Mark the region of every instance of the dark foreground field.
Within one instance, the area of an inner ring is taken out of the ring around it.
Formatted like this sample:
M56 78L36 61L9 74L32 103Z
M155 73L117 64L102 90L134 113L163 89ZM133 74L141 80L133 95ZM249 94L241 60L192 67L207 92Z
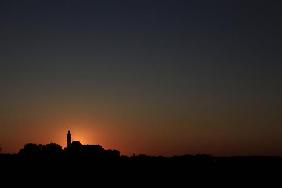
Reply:
M10 155L0 154L1 176L2 181L13 179L17 181L9 181L9 183L27 183L27 185L33 182L38 182L43 185L53 184L58 181L66 185L71 184L77 184L97 185L96 187L111 185L122 186L128 186L141 185L147 187L151 187L148 185L155 185L159 186L168 185L175 187L196 185L217 185L222 184L228 187L232 185L240 185L244 186L249 185L267 185L267 187L273 187L270 185L279 183L282 179L282 157L260 157L256 156L248 157L215 157L204 155L199 155L193 156L189 155L169 158L161 157L152 157L143 155L131 157L122 156L114 157L106 157L71 155L66 154L41 156L27 155Z

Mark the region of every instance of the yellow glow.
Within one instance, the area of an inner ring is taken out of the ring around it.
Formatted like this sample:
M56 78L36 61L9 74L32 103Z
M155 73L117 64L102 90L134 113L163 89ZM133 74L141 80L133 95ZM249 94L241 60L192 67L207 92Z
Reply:
M87 138L87 136L81 132L73 132L72 135L72 141L80 141L81 144L90 144Z

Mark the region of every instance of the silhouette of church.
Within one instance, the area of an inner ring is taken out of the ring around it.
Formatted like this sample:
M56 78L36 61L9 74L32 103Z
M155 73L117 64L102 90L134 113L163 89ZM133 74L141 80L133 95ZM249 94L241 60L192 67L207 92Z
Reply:
M68 130L67 135L67 146L66 150L72 153L78 154L95 155L106 155L115 157L119 157L120 156L120 152L117 150L106 150L100 145L84 145L79 142L81 141L72 141L71 134L70 130Z

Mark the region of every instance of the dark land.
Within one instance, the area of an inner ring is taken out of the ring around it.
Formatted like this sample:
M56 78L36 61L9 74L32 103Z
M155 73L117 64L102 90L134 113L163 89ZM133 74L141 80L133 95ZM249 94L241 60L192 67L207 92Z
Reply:
M234 184L249 183L254 184L279 182L282 166L282 157L268 156L248 156L218 157L207 155L188 155L168 157L140 155L126 156L122 156L118 150L105 150L101 145L83 145L76 141L64 149L60 146L54 143L45 145L27 144L16 154L0 154L0 161L2 180L8 178L17 179L22 178L26 183L35 180L39 180L48 184L54 181L66 182L66 184L79 183L92 183L104 185L104 186L113 184L120 185L131 185L130 181L140 185L146 186L149 182L159 185L173 185L178 187L183 185L188 186L195 183L199 185L228 182Z

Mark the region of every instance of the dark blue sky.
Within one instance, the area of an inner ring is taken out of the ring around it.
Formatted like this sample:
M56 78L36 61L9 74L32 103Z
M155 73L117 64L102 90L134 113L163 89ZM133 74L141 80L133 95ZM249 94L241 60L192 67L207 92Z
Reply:
M282 123L281 119L282 107L282 54L282 4L278 1L221 1L195 0L189 1L169 0L85 1L66 0L26 1L0 1L0 113L0 143L6 151L15 151L26 142L48 142L53 139L61 144L66 144L59 138L53 138L52 132L59 131L64 135L65 128L86 129L90 132L91 142L99 142L109 147L115 147L126 153L139 152L154 154L193 153L230 154L281 154L282 140ZM42 137L33 136L33 132L39 133ZM85 120L90 125L82 125Z

